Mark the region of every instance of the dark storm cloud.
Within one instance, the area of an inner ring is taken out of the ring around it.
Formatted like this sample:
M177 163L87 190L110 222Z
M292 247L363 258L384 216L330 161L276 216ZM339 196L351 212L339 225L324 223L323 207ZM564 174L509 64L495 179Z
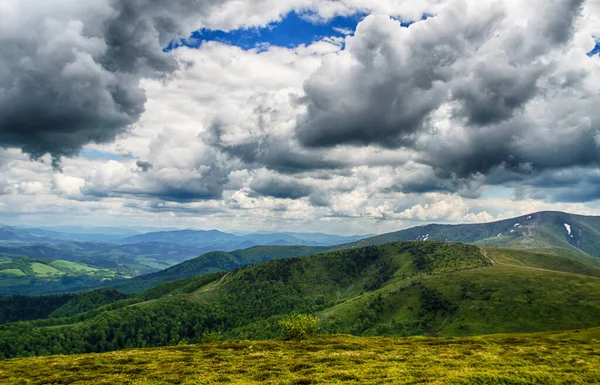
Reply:
M483 184L500 184L530 180L541 172L579 166L596 166L600 163L599 136L600 128L599 97L584 88L589 75L585 70L562 69L550 55L560 55L572 41L575 27L582 10L583 0L552 0L545 3L539 11L528 16L527 23L514 26L507 9L486 6L482 11L457 0L436 16L404 28L387 17L367 17L358 27L354 37L347 38L345 51L337 55L337 60L326 60L305 84L307 114L296 123L296 138L306 147L362 146L372 144L416 154L415 161L432 169L422 178L402 180L388 189L408 193L447 191L470 197L478 197ZM533 100L543 103L545 114L524 111ZM450 126L445 133L436 126L441 118L450 120ZM445 108L449 117L437 116L441 107Z
M600 170L597 168L591 168L576 167L566 170L547 170L536 176L519 184L515 191L514 198L520 200L528 198L544 200L550 202L588 202L596 200L600 198Z
M536 16L531 18L525 29L516 28L511 31L504 31L496 38L499 42L490 41L490 48L484 47L481 53L481 58L465 66L469 74L466 79L460 79L451 86L452 98L462 104L462 113L467 117L470 124L480 126L501 122L510 118L529 101L541 92L537 84L539 79L550 67L537 62L539 57L570 41L573 35L575 22L580 14L583 0L553 0L544 6Z
M259 167L264 166L269 169L288 174L299 173L314 170L320 170L337 169L343 167L343 163L326 159L320 154L310 153L292 144L287 137L285 140L271 138L267 135L254 137L250 141L238 144L227 144L222 141L223 131L220 122L214 122L204 135L204 140L212 146L232 157L239 159L248 165Z
M36 14L36 10L23 5L21 19L34 19L33 24L24 24L15 31L0 31L0 147L12 147L21 149L36 159L50 153L56 165L61 157L75 155L85 144L109 142L137 121L143 111L146 97L140 86L140 77L164 77L178 67L173 57L161 50L169 41L189 32L190 26L197 28L191 21L191 15L200 16L217 1L208 0L99 0L89 2L90 9L78 15L81 20L67 19L61 22L62 13L72 10L54 9L56 15ZM89 14L100 9L99 5L112 6L112 12Z
M151 162L147 161L138 160L137 162L136 160L136 166L141 169L142 172L146 172L151 169L153 168L153 164Z
M466 115L470 124L480 126L500 122L512 117L515 111L523 106L538 93L537 82L542 73L540 68L520 68L504 63L490 62L478 63L472 71L470 79L466 82L459 82L452 91L454 98L462 103L462 113Z
M311 147L327 147L342 144L362 145L377 144L387 147L398 147L412 143L417 132L422 129L425 118L446 100L448 93L446 83L452 79L452 66L486 41L501 15L500 11L494 9L486 15L470 17L461 14L463 9L455 7L442 14L404 28L397 21L385 16L370 16L358 25L355 35L347 39L345 53L340 55L337 61L327 61L305 84L307 114L299 120L295 133L303 145Z
M309 186L289 178L272 176L266 176L268 177L254 179L250 186L251 189L262 195L269 196L276 198L291 199L298 199L310 195L313 189Z

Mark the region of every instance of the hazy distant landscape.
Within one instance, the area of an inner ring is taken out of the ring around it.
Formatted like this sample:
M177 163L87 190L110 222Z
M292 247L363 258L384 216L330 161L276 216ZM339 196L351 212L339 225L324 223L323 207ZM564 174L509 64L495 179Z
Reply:
M158 271L211 251L230 251L247 248L258 245L290 245L327 246L354 241L364 237L358 236L347 237L316 233L268 233L237 235L218 231L182 230L143 233L132 235L125 228L122 235L115 234L113 229L111 233L69 233L37 228L18 228L0 225L0 295L19 294L48 294L79 290Z

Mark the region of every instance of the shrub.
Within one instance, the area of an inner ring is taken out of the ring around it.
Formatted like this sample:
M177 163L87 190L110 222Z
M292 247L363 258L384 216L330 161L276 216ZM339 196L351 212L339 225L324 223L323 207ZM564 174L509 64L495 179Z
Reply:
M281 326L285 340L301 340L306 339L316 333L319 327L320 321L317 317L307 314L294 314L279 321L279 325Z
M211 331L213 332L208 332L203 334L202 337L202 342L208 343L212 343L217 342L222 340L222 337L221 332L215 331Z

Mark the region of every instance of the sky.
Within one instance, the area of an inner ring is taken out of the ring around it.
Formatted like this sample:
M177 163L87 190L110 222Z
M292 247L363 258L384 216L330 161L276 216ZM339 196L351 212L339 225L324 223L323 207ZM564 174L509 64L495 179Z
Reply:
M0 4L0 223L11 225L151 226L248 231L317 231L342 234L380 233L428 223L463 223L486 222L543 210L558 210L600 216L600 0L380 0L96 0L82 1L3 0Z

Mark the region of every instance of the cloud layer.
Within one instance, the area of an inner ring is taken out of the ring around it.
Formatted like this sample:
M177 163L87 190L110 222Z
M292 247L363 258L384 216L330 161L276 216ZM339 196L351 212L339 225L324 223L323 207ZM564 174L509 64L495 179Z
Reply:
M209 218L239 228L250 218L256 228L282 222L293 228L317 221L326 228L355 233L374 226L385 231L417 221L482 221L543 208L567 209L594 214L600 192L598 170L600 155L600 55L588 56L600 35L600 4L589 0L480 1L470 0L422 1L362 1L276 0L247 2L198 0L95 0L85 3L63 0L52 3L8 0L0 8L0 54L0 148L0 211L17 216L51 216L55 213L102 212L134 222L149 217L204 223ZM281 20L291 10L321 23L337 15L368 14L346 38L321 37L294 48L264 45L248 50L214 41L205 42L196 49L181 47L166 53L162 48L200 28L223 29L252 28ZM111 160L77 155L85 148L110 155ZM61 161L62 173L51 170L46 163ZM29 163L27 156L46 161Z

